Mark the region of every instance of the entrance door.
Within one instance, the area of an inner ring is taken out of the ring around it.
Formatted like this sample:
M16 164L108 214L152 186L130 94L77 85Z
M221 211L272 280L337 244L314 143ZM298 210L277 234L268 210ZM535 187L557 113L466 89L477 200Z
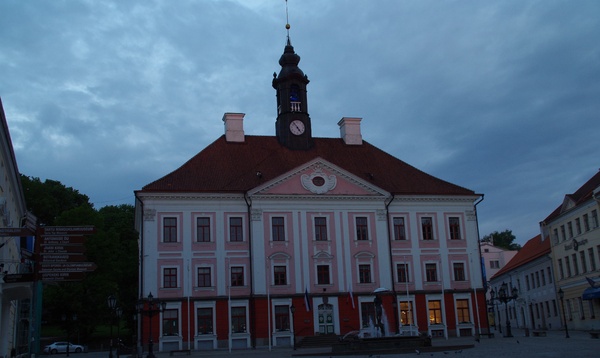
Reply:
M319 334L334 334L334 319L333 315L334 311L333 309L333 305L325 303L318 306L318 312Z

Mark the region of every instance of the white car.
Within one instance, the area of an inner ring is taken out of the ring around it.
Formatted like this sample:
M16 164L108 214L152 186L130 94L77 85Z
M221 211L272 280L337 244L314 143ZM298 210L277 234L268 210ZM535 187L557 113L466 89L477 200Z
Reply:
M84 347L80 345L73 344L68 342L55 342L51 344L46 346L45 346L43 351L45 354L49 354L66 353L68 346L69 353L80 353L84 351Z

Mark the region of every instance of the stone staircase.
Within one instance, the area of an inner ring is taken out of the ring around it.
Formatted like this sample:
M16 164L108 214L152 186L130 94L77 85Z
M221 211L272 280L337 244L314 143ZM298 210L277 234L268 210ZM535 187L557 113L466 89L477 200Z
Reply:
M296 348L311 348L330 347L335 343L339 342L339 335L329 334L331 335L323 335L309 336L305 337L296 344Z

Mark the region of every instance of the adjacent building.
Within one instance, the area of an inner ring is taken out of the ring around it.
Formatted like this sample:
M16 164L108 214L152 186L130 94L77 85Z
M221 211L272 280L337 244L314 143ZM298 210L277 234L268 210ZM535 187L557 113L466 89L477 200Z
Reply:
M551 248L549 238L543 239L540 234L528 241L505 266L490 278L490 292L494 291L494 297L499 297L498 293L502 285L506 284L510 292L516 287L517 296L507 302L496 300L489 300L489 308L494 318L492 322L498 331L505 329L508 321L512 327L525 328L529 330L541 330L558 329L562 328L559 308L557 300L552 265Z
M548 237L551 243L554 271L556 275L556 290L562 292L564 296L563 302L566 319L569 329L587 330L600 328L600 227L599 223L600 203L600 172L598 172L572 194L565 195L563 202L546 218L540 224L543 237Z
M164 310L152 316L139 316L139 343L146 346L151 338L157 350L239 348L273 345L288 346L314 335L340 335L356 330L381 335L426 333L434 337L471 336L487 331L486 309L479 250L476 206L482 195L423 172L365 141L361 132L362 119L345 117L338 121L340 138L314 137L308 110L307 77L298 66L300 60L289 40L279 61L282 70L272 80L276 95L275 136L245 135L245 114L227 112L223 117L225 133L176 170L136 191L136 226L140 234L140 298L146 302L149 294L166 305Z
M32 273L32 267L28 260L28 253L32 252L33 241L15 234L11 236L0 236L0 356L9 357L13 353L19 355L29 353L30 320L32 289L32 278L19 275ZM1 100L0 101L0 228L20 228L25 222L27 217L25 201L21 184L20 176L4 111Z

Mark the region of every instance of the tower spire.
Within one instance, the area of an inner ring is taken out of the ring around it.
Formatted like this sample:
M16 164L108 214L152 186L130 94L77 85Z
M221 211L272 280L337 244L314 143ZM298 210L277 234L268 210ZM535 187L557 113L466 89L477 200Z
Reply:
M288 4L288 0L285 0L286 6L286 23L285 27L287 32L287 44L290 45L291 45L290 36L290 30L289 32L291 25L290 27L289 21Z

